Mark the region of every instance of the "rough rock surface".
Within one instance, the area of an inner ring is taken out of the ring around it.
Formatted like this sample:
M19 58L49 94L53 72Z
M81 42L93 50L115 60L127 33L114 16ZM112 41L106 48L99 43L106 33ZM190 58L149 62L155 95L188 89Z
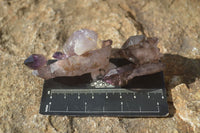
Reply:
M5 133L12 133L47 132L51 133L62 132L118 132L122 133L131 132L165 132L169 133L188 132L200 132L200 74L200 14L200 1L196 0L169 0L171 1L155 0L151 1L147 0L80 0L71 0L45 0L41 1L37 0L0 0L0 59L1 63L0 68L0 132ZM31 71L23 65L24 59L34 53L41 53L50 58L55 51L60 51L67 38L75 31L82 28L87 28L98 32L99 38L103 40L109 39L113 40L114 47L119 47L129 36L133 35L144 34L148 36L157 36L160 40L159 47L164 54L163 61L166 65L165 74L165 80L168 92L168 101L170 108L170 116L167 118L125 118L103 117L71 117L43 116L38 113L42 91L43 80L39 78L32 76Z

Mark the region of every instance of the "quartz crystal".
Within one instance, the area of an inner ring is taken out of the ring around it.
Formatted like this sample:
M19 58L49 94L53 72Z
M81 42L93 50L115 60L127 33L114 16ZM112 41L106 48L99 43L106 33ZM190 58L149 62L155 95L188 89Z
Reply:
M91 50L92 50L96 49L97 45L97 39L98 37L96 32L86 29L80 29L82 30L75 31L69 38L64 45L64 50L63 48L64 53L68 56L77 55L81 55Z

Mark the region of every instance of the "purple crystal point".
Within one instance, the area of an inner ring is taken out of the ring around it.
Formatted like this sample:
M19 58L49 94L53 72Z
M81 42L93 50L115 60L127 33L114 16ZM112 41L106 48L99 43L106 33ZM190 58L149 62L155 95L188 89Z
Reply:
M66 56L64 53L60 52L55 52L53 55L54 58L60 60L65 58Z
M36 70L40 68L46 64L47 62L46 58L42 55L40 54L33 54L27 58L24 62L25 65L30 68Z

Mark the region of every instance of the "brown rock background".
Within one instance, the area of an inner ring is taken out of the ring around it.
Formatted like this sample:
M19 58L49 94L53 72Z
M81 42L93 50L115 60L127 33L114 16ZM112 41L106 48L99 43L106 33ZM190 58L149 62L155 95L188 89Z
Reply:
M200 22L200 1L196 0L142 0L72 0L45 0L41 1L37 0L0 0L0 96L0 133L40 133L44 132L49 133L73 132L77 133L92 132L118 132L122 133L141 132L164 132L169 133L200 132ZM168 101L170 109L170 116L167 118L125 118L103 117L83 117L85 118L73 117L43 116L38 113L42 91L43 80L33 76L28 68L23 65L24 59L34 53L41 53L50 58L54 52L61 49L63 44L72 32L81 28L88 28L97 31L100 39L113 39L115 47L119 47L130 35L144 34L148 36L157 36L160 40L159 47L164 54L163 61L166 65L165 74L165 80L168 92Z

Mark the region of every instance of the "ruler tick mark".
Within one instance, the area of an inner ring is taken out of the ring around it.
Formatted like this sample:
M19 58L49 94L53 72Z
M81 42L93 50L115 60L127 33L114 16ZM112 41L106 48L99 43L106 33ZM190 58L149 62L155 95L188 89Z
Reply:
M120 94L120 100L122 97L121 92Z
M48 94L50 94L50 91L48 91Z
M120 99L122 99L122 96L120 92Z
M48 105L46 105L45 108L45 112L49 111L48 110Z
M87 110L87 102L85 102L85 113Z
M121 112L123 112L123 102L121 102Z
M80 95L79 92L77 98L80 99Z
M50 105L49 103L48 111L50 112L51 103Z
M157 109L159 113L160 111L160 106L157 106Z
M148 100L150 97L149 92L147 94L148 96Z

